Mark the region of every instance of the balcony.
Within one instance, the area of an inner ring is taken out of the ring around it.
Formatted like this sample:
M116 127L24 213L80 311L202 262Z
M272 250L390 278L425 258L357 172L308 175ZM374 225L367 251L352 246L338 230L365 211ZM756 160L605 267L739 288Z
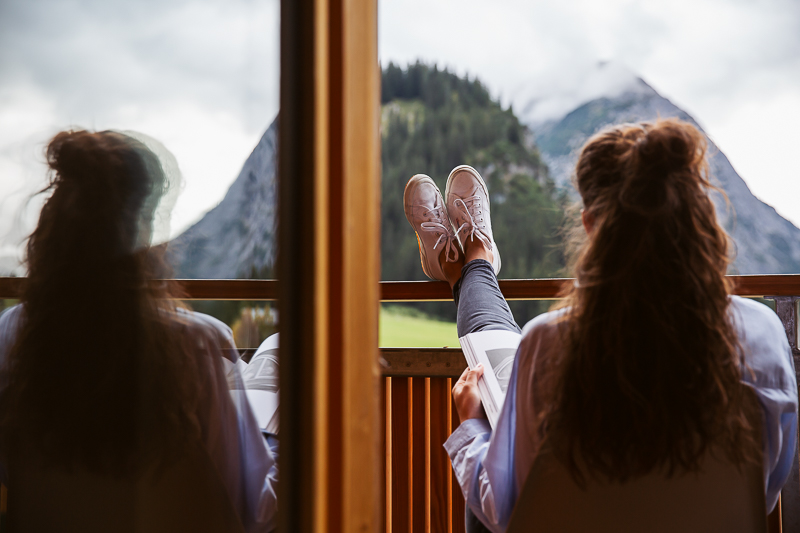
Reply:
M388 532L464 532L464 501L442 445L459 421L449 393L455 381L467 365L459 348L381 348L380 352L383 359L380 395L381 443L383 450L382 487L382 530ZM776 311L786 330L795 360L795 366L800 368L800 352L797 348L797 301L800 297L800 275L757 275L753 276L730 276L735 286L734 293L741 296L766 298L775 301ZM275 300L278 293L277 280L173 280L181 285L189 300ZM397 302L451 300L450 288L444 282L381 282L381 301ZM783 491L779 505L769 517L770 533L800 531L800 473L795 462L795 468ZM536 279L532 280L500 280L500 288L508 300L538 299L556 299L565 279ZM0 278L0 299L18 296L21 279ZM0 512L6 511L6 490L4 486L0 495Z

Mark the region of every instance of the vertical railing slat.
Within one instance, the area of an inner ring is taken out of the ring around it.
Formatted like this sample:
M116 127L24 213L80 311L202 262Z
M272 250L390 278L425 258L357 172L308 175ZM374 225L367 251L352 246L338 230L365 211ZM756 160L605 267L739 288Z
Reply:
M767 533L782 533L781 516L781 499L780 497L773 512L768 515L767 524Z
M412 436L412 459L411 464L412 472L411 479L412 493L411 497L412 515L412 533L423 533L426 529L425 517L426 499L426 481L425 454L426 448L424 423L425 419L425 378L412 378L412 395L411 416L413 421Z
M383 483L384 491L382 519L385 533L392 533L392 467L393 463L392 458L392 403L391 399L392 391L392 377L385 377L381 380L382 424L382 441L384 453Z
M450 378L430 378L430 385L430 466L430 502L431 512L430 519L431 531L438 533L452 533L452 488L451 469L449 459L442 445L449 436L452 428L450 402Z
M451 469L452 495L452 532L465 532L465 502L460 487L456 478ZM451 422L453 431L457 428L460 422L457 412L451 398Z
M425 432L424 438L425 446L424 456L425 480L425 491L424 498L425 504L424 513L425 533L431 533L431 507L432 503L431 484L431 405L430 386L431 378L424 378L424 410L425 418L424 422Z
M409 407L411 378L397 377L391 379L391 400L392 406L391 429L392 457L391 525L393 533L411 533L410 506L410 479L411 473L410 454L411 450L409 445L411 420Z

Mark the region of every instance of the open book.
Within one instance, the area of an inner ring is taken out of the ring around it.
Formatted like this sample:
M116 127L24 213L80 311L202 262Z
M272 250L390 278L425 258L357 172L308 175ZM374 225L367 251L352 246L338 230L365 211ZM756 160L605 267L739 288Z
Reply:
M510 378L517 349L521 340L521 335L515 332L498 330L471 333L459 339L466 360L470 368L474 368L481 362L484 367L483 376L477 381L482 401L490 424L494 429L501 410Z
M245 393L254 412L258 425L263 431L274 434L278 434L279 426L279 392L278 333L266 338L258 348L248 364L240 359L238 363L245 387Z

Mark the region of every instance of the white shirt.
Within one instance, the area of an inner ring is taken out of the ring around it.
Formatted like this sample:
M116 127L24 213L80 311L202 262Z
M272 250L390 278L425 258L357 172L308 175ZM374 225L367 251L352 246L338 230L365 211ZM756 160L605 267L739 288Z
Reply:
M175 334L186 336L198 347L198 365L203 361L214 362L205 367L210 375L208 389L204 389L202 407L208 411L198 414L205 446L246 532L268 532L276 528L277 490L277 439L273 436L263 436L247 399L238 369L231 361L237 361L238 355L230 328L215 318L199 313L179 309L173 323ZM23 306L15 306L0 314L0 365L4 364L16 337ZM211 357L200 357L202 352Z
M536 390L533 384L536 359L555 353L561 348L554 318L564 310L542 314L528 323L523 330L523 338L517 353L505 401L494 433L486 420L468 419L456 429L444 445L468 505L475 514L491 531L500 532L505 530L520 491L535 458L538 441L532 430L536 407ZM755 301L733 296L729 310L737 334L745 354L745 360L752 372L743 372L742 381L752 387L758 397L763 416L764 471L767 509L772 510L791 471L797 439L798 395L793 359L783 326L777 316L767 307Z

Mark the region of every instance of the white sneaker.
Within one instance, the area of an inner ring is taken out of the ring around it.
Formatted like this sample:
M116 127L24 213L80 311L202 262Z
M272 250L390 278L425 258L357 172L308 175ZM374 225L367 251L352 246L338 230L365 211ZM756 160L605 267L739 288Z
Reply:
M417 174L410 179L405 188L404 195L404 210L407 219L415 231L417 236L423 271L430 279L447 281L439 262L439 257L444 249L447 262L455 262L460 258L460 253L440 190L429 176L421 174Z
M501 261L499 252L493 238L490 216L490 204L488 190L484 181L478 172L473 168L467 165L462 165L453 169L448 178L445 195L448 215L453 225L453 230L463 249L467 239L473 240L476 238L483 242L492 253L493 257L492 265L496 276L499 272L501 267Z

